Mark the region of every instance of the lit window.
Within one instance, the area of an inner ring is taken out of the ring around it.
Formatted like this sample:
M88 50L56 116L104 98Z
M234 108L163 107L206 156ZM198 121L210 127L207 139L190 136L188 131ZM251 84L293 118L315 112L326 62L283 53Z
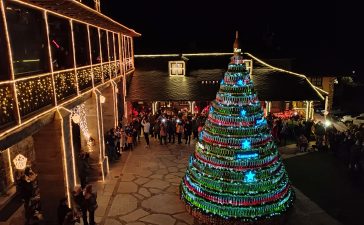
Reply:
M185 74L185 62L183 61L169 61L169 72L170 76L184 76Z

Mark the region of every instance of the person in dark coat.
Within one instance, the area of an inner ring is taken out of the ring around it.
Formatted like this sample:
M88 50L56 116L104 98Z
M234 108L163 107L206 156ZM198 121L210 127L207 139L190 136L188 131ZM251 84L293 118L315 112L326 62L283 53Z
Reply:
M67 213L72 211L71 210L68 206L67 203L67 198L62 198L59 203L58 210L57 208L58 223L59 225L63 225L64 220Z
M73 200L75 204L77 210L82 212L83 222L86 225L88 224L87 219L87 211L85 199L82 191L81 187L78 186L77 188L76 186L73 192Z
M84 191L85 206L87 210L89 215L88 218L89 219L89 223L87 223L87 214L83 215L85 225L96 225L95 221L94 220L95 211L97 208L98 207L96 199L97 198L97 194L92 191L92 185L90 184L88 185L87 185ZM85 220L86 218L86 222L85 224Z
M80 179L81 187L81 188L85 188L85 187L87 183L87 175L88 177L90 167L88 162L89 154L87 153L80 153L79 156L77 164L78 166L78 175Z
M191 121L187 120L184 126L185 140L186 138L185 144L190 144L191 137L192 133L192 126Z

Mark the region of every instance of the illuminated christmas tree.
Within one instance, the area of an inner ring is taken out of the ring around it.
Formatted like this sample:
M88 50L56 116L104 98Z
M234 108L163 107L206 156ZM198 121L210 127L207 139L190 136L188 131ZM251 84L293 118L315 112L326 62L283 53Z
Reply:
M237 33L234 45L234 54L221 82L220 89L210 107L208 118L200 135L194 154L191 155L188 168L180 186L181 198L186 204L187 209L201 224L222 224L226 225L249 224L280 224L284 219L287 211L293 205L294 193L289 181L286 171L270 132L260 103L254 90L254 86L242 57L238 41Z

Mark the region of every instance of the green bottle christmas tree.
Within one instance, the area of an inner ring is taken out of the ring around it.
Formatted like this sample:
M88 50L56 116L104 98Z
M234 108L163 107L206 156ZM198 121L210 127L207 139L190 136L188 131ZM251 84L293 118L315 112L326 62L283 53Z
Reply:
M188 168L180 186L181 198L185 203L188 211L203 224L222 224L226 225L233 224L278 224L282 222L288 209L292 207L294 198L294 192L291 186L284 166L281 160L269 129L251 79L242 57L237 34L234 44L234 54L222 81L215 100L211 104L207 121L201 133L194 153L190 158Z

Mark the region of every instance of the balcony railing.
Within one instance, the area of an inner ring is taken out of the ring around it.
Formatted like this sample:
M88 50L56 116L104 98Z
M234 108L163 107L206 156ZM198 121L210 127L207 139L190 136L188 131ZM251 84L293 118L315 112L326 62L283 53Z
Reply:
M110 79L110 65L108 61L107 63L103 63L102 66L102 70L104 81L106 81Z
M60 102L72 96L77 95L77 86L76 77L74 69L69 70L61 72L54 73L55 86L56 90L57 102Z
M93 65L92 68L94 79L94 85L100 84L102 81L102 71L101 64L95 64L97 65Z
M46 110L63 103L71 98L81 94L115 77L121 76L120 61L113 61L109 63L100 64L59 71L53 73L42 74L29 77L21 78L11 81L0 82L0 130L17 122L17 108L19 111L19 116L21 121L28 120L32 114L44 112ZM12 88L15 82L15 91L17 99L14 99ZM18 104L16 109L13 104ZM131 67L127 72L133 68Z
M54 94L52 80L52 74L47 74L38 77L34 77L30 79L16 81L17 97L20 116L23 117L31 113L39 110L44 107L49 106L53 104Z
M11 88L12 84L8 83L3 83L5 84L0 84L0 127L5 126L3 125L9 124L15 122L14 111L14 99L13 97Z
M85 67L77 68L76 70L78 82L78 86L80 91L86 90L87 89L92 88L92 73L91 66L89 66Z

